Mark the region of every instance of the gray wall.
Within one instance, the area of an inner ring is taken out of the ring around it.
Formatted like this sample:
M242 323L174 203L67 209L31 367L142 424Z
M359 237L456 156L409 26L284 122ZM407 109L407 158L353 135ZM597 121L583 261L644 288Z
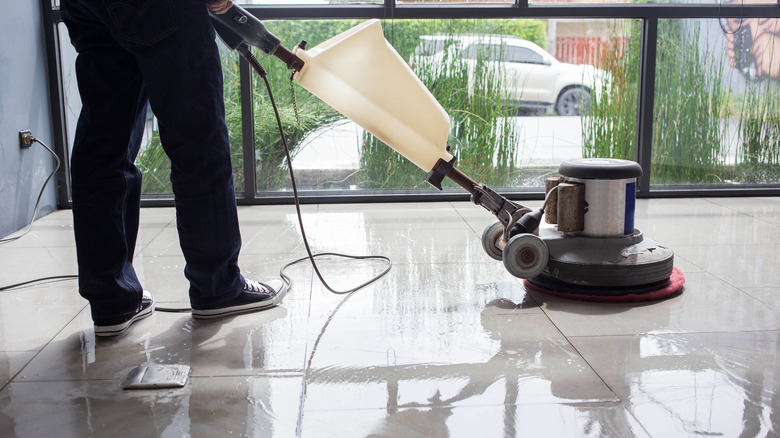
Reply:
M44 33L39 0L0 1L0 236L5 236L26 226L32 214L37 196L45 180L54 167L54 160L46 150L37 144L28 149L20 150L18 143L18 131L25 129L31 130L34 136L53 148L53 139L46 70L46 55ZM39 217L56 209L56 179L49 182L41 201Z

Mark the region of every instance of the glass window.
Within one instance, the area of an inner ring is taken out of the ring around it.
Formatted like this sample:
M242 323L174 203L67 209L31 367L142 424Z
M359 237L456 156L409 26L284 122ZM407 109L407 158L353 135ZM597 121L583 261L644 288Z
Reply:
M439 53L444 50L445 44L444 39L438 38L434 36L425 36L421 37L419 45L415 48L414 55L418 57L421 56L433 56Z
M583 156L587 158L614 158L636 160L638 86L641 24L641 20L599 21L581 21L563 20L555 25L559 35L555 53L558 60L577 65L592 65L604 72L602 79L593 86L593 96L587 116L582 118L582 136Z
M353 180L348 176L356 171L358 151L354 147L355 133L345 134L338 128L344 121L344 117L331 107L292 82L290 71L279 59L256 55L267 72L274 99L279 109L285 136L296 173L296 181L302 190L315 189L343 188ZM287 159L283 143L264 82L253 71L255 161L257 192L262 193L283 191L291 189ZM281 20L265 22L267 28L279 38L284 46L290 49L305 39L309 49L365 20Z
M506 44L470 44L464 51L464 57L467 59L477 59L491 61L497 61L506 60Z
M510 62L514 62L536 64L544 64L544 57L539 53L529 48L508 46L506 49L505 61Z
M447 145L458 158L458 168L477 181L496 187L536 190L543 186L545 176L555 172L563 160L588 156L633 158L635 154L638 51L640 20L586 20L489 19L483 20L390 20L382 23L385 37L447 112L452 126ZM318 191L433 190L425 181L428 174L297 85L294 87L300 126L295 119L289 71L275 59L261 58L269 72L293 156L293 164L300 189ZM280 142L264 89L256 85L255 94L256 149L259 192L289 191L290 184ZM363 20L284 21L266 23L288 48L304 38L311 47L355 25ZM463 191L450 183L448 190ZM516 60L532 62L507 62L510 56Z
M779 19L750 18L722 20L710 19L659 20L656 77L651 182L658 187L690 184L707 185L737 185L780 182L780 84L778 80L780 53Z

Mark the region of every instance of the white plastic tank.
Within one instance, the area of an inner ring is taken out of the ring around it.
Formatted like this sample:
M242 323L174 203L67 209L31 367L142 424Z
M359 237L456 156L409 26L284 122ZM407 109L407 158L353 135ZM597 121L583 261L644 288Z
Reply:
M303 87L391 147L425 171L430 171L440 158L449 162L453 156L447 152L447 140L450 128L449 116L411 69L384 37L379 20L369 20L346 31L308 50L295 49L295 54L306 63L293 77Z

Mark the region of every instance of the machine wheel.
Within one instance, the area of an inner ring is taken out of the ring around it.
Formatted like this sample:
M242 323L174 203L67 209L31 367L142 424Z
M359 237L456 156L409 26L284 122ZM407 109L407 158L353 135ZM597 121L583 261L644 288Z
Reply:
M503 250L497 245L502 238L504 231L504 227L502 223L496 222L485 229L482 236L482 242L483 248L487 254L489 256L495 260L501 261Z
M524 233L512 237L506 245L503 251L503 263L508 272L519 278L533 278L541 274L548 263L549 255L549 251L546 245L542 239L536 235Z

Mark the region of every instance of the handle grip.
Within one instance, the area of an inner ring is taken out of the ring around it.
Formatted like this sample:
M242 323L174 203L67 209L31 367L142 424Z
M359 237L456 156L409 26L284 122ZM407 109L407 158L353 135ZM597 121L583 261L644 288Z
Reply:
M280 46L280 39L266 29L263 23L258 19L240 6L234 3L230 9L223 14L217 14L213 12L209 12L216 31L228 47L234 50L238 48L242 43L259 48L263 52L268 55L274 55Z

